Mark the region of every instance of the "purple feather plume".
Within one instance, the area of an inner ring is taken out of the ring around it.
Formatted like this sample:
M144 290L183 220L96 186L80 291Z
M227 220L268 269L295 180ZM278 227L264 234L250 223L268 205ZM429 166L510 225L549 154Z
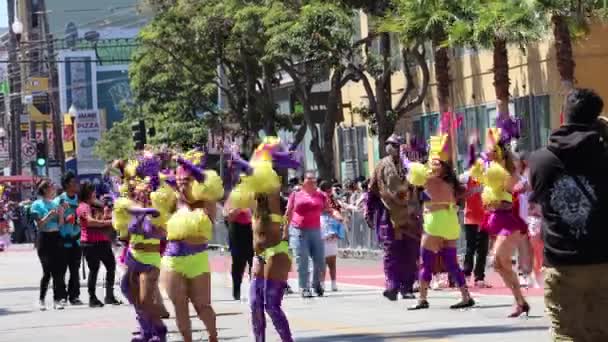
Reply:
M149 177L152 190L156 190L160 185L160 180L158 175L161 170L161 160L158 156L148 152L141 156L138 160L138 165L136 169L136 172L139 177L144 178Z
M273 167L279 169L296 169L300 167L301 163L297 160L294 152L284 151L272 151L272 157Z
M190 161L181 157L178 157L177 162L184 169L189 172L196 181L200 182L204 181L204 175L203 170L195 165Z
M509 143L513 140L519 139L520 135L520 128L521 120L518 118L514 118L508 117L501 120L500 115L496 123L496 127L501 129L501 133L500 142L503 144Z
M160 212L156 209L152 208L131 208L128 211L131 215L136 216L144 216L149 215L153 217L157 217L160 216Z

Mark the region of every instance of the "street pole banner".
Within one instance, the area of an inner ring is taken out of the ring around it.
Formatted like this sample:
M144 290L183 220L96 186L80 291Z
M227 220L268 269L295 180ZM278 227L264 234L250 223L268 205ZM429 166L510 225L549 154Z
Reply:
M93 153L95 144L98 142L101 137L100 119L98 110L78 110L76 117L76 145L77 167L80 173L85 174L93 174L100 173L104 165L103 161L99 160Z

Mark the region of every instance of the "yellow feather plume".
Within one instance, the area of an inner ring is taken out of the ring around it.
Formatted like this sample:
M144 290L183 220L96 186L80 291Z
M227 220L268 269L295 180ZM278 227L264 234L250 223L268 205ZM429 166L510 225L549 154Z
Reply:
M191 187L191 199L198 201L218 201L222 199L224 195L224 191L223 184L222 180L216 172L212 170L204 170L205 177L205 181L201 183L194 181Z
M131 216L128 210L135 206L135 202L129 199L124 197L120 197L115 201L112 214L112 223L114 228L118 233L120 238L123 239L128 236L128 227L131 220Z
M167 240L182 240L190 238L204 238L208 240L211 240L213 236L213 225L211 221L202 209L198 209L191 211L186 208L184 208L179 210L171 216L167 223Z
M429 170L426 165L418 162L413 162L409 164L409 168L407 178L408 182L417 187L423 187L426 183L428 179L429 174Z
M245 184L245 186L255 193L264 194L270 194L278 191L281 187L281 177L273 170L271 162L264 162L260 161L252 164L253 170L253 175L242 177L241 181Z
M479 159L478 159L470 169L469 171L470 177L474 180L479 183L484 183L483 179L484 175L484 168L483 161Z
M252 190L247 188L245 184L241 183L234 188L230 193L228 200L232 208L239 209L252 209L255 205L255 195Z
M509 177L509 173L503 166L496 162L491 162L488 168L486 169L482 179L483 181L484 189L482 193L482 202L487 205L499 203L505 201L510 201L511 195L506 190L506 183Z
M127 163L126 167L125 165L124 173L126 178L131 178L135 177L137 172L135 171L137 170L138 164L137 160L129 160Z
M156 209L160 212L160 216L151 218L151 222L156 226L163 228L166 228L166 224L171 215L175 210L176 205L177 201L177 197L174 191L166 185L162 185L159 189L155 191L150 194L151 203L152 207Z

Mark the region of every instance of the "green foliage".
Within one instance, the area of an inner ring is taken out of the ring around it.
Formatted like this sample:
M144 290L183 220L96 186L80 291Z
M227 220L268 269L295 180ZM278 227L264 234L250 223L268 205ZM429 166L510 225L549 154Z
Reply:
M196 111L209 111L215 108L215 102L217 91L215 85L215 69L211 67L217 63L214 57L207 47L208 39L195 30L195 17L186 15L179 6L175 6L157 15L151 23L141 30L138 37L140 45L130 66L130 73L131 85L136 98L136 102L143 105L141 113L145 113L144 117L160 121L183 122L194 120Z
M535 0L534 2L538 10L551 16L555 15L567 18L569 28L572 38L581 38L585 36L589 33L589 25L591 20L596 19L604 21L608 20L608 2L603 0Z
M207 126L200 119L191 121L174 123L170 125L157 125L157 135L148 141L153 145L165 145L177 147L183 150L188 150L194 147L198 147L202 146L206 143L208 135Z
M452 25L460 19L471 17L471 8L473 8L474 0L394 0L394 11L385 20L380 26L380 30L398 33L402 42L406 45L412 45L439 37L443 39L441 43L447 45L448 42L446 34L451 30Z
M312 1L298 9L289 8L279 1L274 3L265 19L268 30L269 39L266 48L266 59L291 66L298 64L307 70L301 74L311 84L317 81L327 80L331 68L339 66L351 48L351 39L354 32L350 12L339 6L322 1Z
M131 137L131 130L130 126L131 122L127 120L122 120L124 121L114 123L110 129L103 133L101 139L96 144L94 148L94 154L101 159L107 162L117 159L127 158L131 156L134 150L134 144Z
M452 24L449 35L452 45L469 45L475 47L493 48L495 40L499 39L511 44L518 44L523 48L527 43L541 38L548 25L546 17L536 10L528 0L514 0L510 1L492 0L479 0L471 3L468 13L468 17L461 17Z

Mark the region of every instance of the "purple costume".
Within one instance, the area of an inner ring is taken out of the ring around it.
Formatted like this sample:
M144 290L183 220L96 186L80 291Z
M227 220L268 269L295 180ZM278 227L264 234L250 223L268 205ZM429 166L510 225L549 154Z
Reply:
M151 317L150 313L146 312L136 299L131 297L132 291L131 286L139 286L139 281L130 281L131 278L139 279L139 275L158 268L154 265L145 264L136 260L131 250L128 250L125 259L125 263L127 270L121 281L121 291L130 304L134 305L136 314L136 319L139 325L139 334L132 339L132 342L162 342L166 341L167 329L160 319ZM162 235L158 234L158 230L152 224L146 214L158 214L154 209L140 209L138 213L133 213L133 218L128 229L130 235L139 235L144 237L144 239L163 239ZM160 254L160 245L159 247L159 256Z
M252 324L255 342L266 342L265 334L266 324L265 312L268 313L282 342L293 342L293 339L287 318L281 306L287 283L280 281L276 281L268 279L254 278L251 283L250 290L250 296L251 300L250 305L252 313Z
M395 301L398 292L404 295L412 292L414 283L417 277L417 263L419 256L422 227L421 217L422 213L422 192L409 184L405 178L405 170L401 167L400 163L389 156L380 161L372 177L366 203L366 219L372 224L371 228L375 229L378 240L383 245L384 255L383 259L386 284L385 297ZM399 204L390 205L391 209L387 208L387 200L383 200L380 194L395 193L403 190L404 200ZM398 215L401 226L397 231L393 225Z

